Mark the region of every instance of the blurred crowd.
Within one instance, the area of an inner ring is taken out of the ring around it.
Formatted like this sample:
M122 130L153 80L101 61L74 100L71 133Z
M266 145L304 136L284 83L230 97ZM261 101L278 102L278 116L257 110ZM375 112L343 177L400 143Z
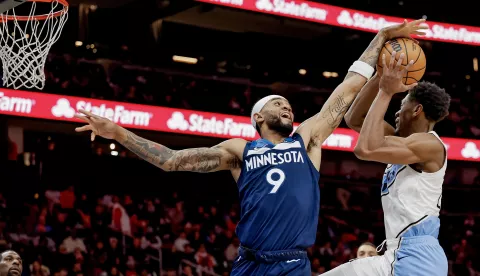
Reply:
M256 101L267 94L285 94L293 106L296 121L300 122L317 113L335 86L341 82L341 76L336 78L325 78L324 87L307 87L300 85L291 85L283 83L264 84L251 82L245 83L245 80L220 78L213 76L192 75L187 72L176 72L165 70L137 67L116 62L102 60L96 61L80 59L75 59L68 55L50 55L46 68L46 83L45 92L94 98L172 107L224 113L238 115L249 115L251 108ZM453 98L448 118L436 126L437 132L443 136L472 138L480 136L480 117L474 114L480 114L480 93L468 86L445 83L445 79L439 79L439 84L446 88ZM391 119L400 106L400 99L395 99L386 116Z
M227 275L238 254L239 241L234 234L239 217L238 192L230 176L221 173L208 175L166 174L142 161L129 158L120 148L120 155L115 157L102 154L90 144L81 144L71 138L59 138L69 146L57 146L49 137L47 142L25 147L30 156L12 157L7 169L9 173L0 191L0 248L11 248L19 252L24 260L24 275L41 276L160 276ZM312 93L310 88L280 84L268 85L249 83L236 80L130 66L113 62L78 60L66 55L59 56L51 55L46 67L47 77L45 92L68 95L242 115L248 115L253 104L259 98L272 93L285 93L293 105L297 122L316 114L340 78L330 79L327 87L315 88L321 93ZM308 250L312 266L312 275L318 275L356 257L359 246L366 241L378 246L384 238L383 214L378 194L380 179L363 179L354 173L339 174L321 178L322 202L316 244ZM469 276L480 275L480 257L477 249L480 242L480 230L474 214L480 210L476 203L480 189L460 189L461 183L446 183L441 216L442 225L439 239L449 259L450 276ZM449 118L439 126L438 132L443 136L470 137L480 136L480 117L471 115L480 113L480 94L465 88L466 93L454 94ZM480 173L474 182L475 186L480 184ZM396 109L389 110L390 118Z
M3 189L10 187L0 198L0 246L11 247L23 256L25 275L46 276L86 275L99 276L160 276L227 275L238 253L239 241L235 235L235 228L239 218L239 208L235 185L228 175L218 173L208 175L164 173L143 161L126 157L101 155L94 151L88 152L81 144L68 152L50 141L46 150L48 154L37 153L37 159L27 166L22 158L9 164L11 175ZM362 242L369 242L379 246L384 237L383 219L378 192L380 179L362 179L354 174L322 177L322 202L316 244L308 250L312 266L312 275L317 275L357 257L357 249ZM467 200L468 191L463 189L463 196L449 197L450 191L446 190L442 208L440 242L448 256L450 267L450 276L466 276L479 275L478 249L480 229L475 216L467 214L473 211L466 205L455 214L449 212L451 206L459 204L454 200ZM13 183L25 183L18 187L7 185Z

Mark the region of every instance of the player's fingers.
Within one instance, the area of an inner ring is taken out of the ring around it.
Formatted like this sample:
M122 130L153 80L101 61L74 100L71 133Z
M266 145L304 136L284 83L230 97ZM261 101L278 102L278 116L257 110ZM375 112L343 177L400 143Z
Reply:
M78 132L82 132L86 131L93 130L93 127L90 125L86 125L84 126L75 128L75 131Z
M91 122L88 116L76 114L74 114L74 117L81 120L86 122L89 123Z
M387 68L386 63L386 55L384 54L382 54L382 68Z
M395 63L396 53L395 51L392 51L391 58L390 57L389 67L387 68L392 69L393 69Z
M406 90L404 91L408 91L411 90L419 84L417 83L412 83L414 84L406 85Z
M417 30L419 31L415 31L410 34L419 35L426 35L426 32L425 31Z
M396 64L395 68L399 70L401 70L402 67L401 66L405 57L405 54L403 53L402 52Z
M425 19L417 19L419 20L415 20L409 23L413 25L415 25L413 26L418 25L423 23L427 20Z
M410 61L407 65L403 70L405 73L409 71L409 69L413 66L414 62L414 60L410 60Z
M100 118L100 117L88 111L81 109L77 111L89 117L94 118L98 118L96 119Z
M421 30L428 30L429 28L429 26L425 24L423 25L418 25L414 28Z
M91 141L93 142L95 138L96 134L94 131L92 131L91 136Z

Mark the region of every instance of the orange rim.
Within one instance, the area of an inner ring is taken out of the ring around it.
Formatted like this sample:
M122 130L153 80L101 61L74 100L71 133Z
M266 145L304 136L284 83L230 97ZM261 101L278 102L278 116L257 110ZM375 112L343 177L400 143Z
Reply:
M14 16L12 15L4 16L0 21L7 21L11 20L24 21L28 21L33 19L40 20L45 20L50 17L58 17L68 12L69 3L65 0L27 0L27 2L36 2L47 3L51 3L55 1L63 5L63 9L55 12L51 14L36 15L30 16Z

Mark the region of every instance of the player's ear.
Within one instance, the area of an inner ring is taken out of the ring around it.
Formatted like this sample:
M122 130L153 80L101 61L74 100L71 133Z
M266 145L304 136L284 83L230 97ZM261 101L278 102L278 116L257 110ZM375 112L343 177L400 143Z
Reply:
M260 124L264 122L264 117L259 113L255 113L254 115L254 119L257 125L262 125Z
M414 107L413 112L413 116L415 117L419 115L423 110L423 106L422 104L418 104Z

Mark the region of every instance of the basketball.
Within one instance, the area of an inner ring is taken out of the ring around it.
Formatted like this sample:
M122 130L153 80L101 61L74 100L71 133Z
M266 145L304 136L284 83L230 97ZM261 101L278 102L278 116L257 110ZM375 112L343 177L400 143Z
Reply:
M421 47L412 40L408 38L396 38L386 42L379 56L378 62L378 66L382 68L382 57L384 53L386 57L385 61L388 65L392 51L396 51L396 60L397 62L402 52L405 54L405 58L403 61L402 65L405 66L407 65L409 61L414 60L414 63L404 77L404 83L408 85L420 81L424 74L426 69L426 58L424 53Z

